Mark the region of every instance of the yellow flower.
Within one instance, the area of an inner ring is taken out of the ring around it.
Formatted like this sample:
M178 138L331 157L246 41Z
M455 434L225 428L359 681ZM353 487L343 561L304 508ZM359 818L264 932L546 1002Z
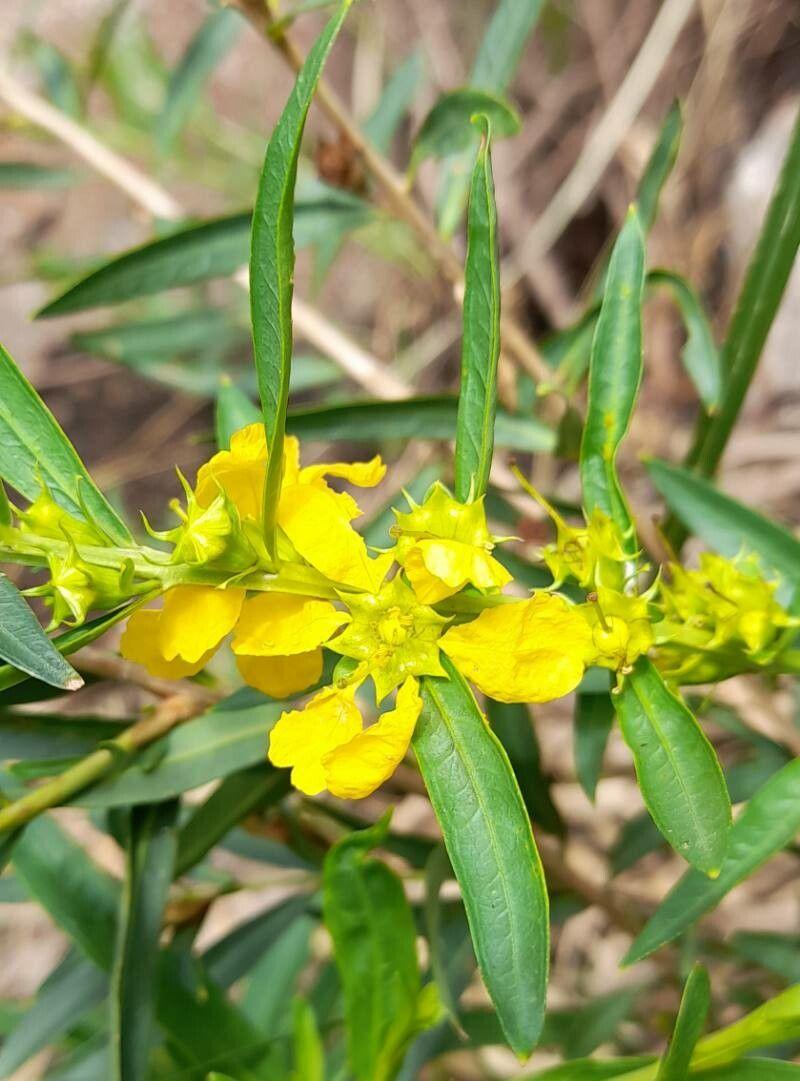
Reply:
M275 698L282 698L305 689L319 680L323 665L322 645L350 619L347 614L337 610L327 601L292 594L264 593L245 600L232 645L240 673L248 684Z
M603 586L620 590L625 583L627 558L622 543L622 539L614 522L599 508L594 509L584 527L575 528L569 525L555 507L536 490L519 471L514 471L523 487L547 513L556 527L556 541L541 549L541 557L552 574L555 589L567 579L572 579L585 589L593 590Z
M217 589L206 586L178 586L164 593L163 608L142 610L131 615L120 643L120 651L124 657L142 665L153 675L163 678L182 678L200 671L235 625L244 602L244 589Z
M370 558L364 541L349 523L361 513L350 494L333 491L325 481L325 476L333 476L362 487L375 486L385 476L385 466L378 456L366 463L319 463L305 467L300 466L298 441L290 435L284 443L284 470L277 522L292 546L289 557L295 554L334 582L355 589L377 590L392 562L391 555ZM258 521L261 515L267 454L263 424L256 422L233 435L230 450L215 454L198 472L196 496L200 506L209 506L221 490L229 498L244 521Z
M342 655L362 662L375 684L378 703L409 676L444 675L439 656L439 638L448 621L429 607L419 603L414 593L398 575L376 593L351 595L344 598L353 618L343 632L329 643L329 648Z
M442 484L436 483L422 505L417 505L407 496L412 509L407 514L394 511L397 521L392 533L398 537L395 555L410 581L419 600L427 604L434 604L456 593L469 584L485 592L499 590L511 580L511 575L491 554L495 542L487 527L483 498L464 504L453 499Z
M484 610L474 621L450 628L442 637L440 645L464 675L490 697L503 702L542 702L563 696L573 690L581 680L587 660L592 654L591 632L580 612L559 596L541 591L527 600L502 605Z
M639 656L647 653L653 643L653 635L648 596L636 596L624 594L618 591L601 587L587 598L588 603L580 607L590 627L595 654L591 663L617 671L627 671Z
M243 428L232 436L229 449L217 453L198 470L196 493L201 505L208 506L221 489L229 496L243 518L260 521L263 500L267 447L263 423L257 422ZM284 486L309 485L333 494L351 519L361 513L354 500L346 493L336 493L324 481L325 476L341 478L359 487L373 487L383 479L386 469L379 456L365 463L318 463L305 467L300 466L298 440L292 436L286 436L284 444Z
M329 687L315 695L303 710L284 712L270 733L269 758L277 767L292 767L291 781L299 790L309 795L315 795L326 789L339 798L356 799L369 795L393 773L407 751L422 705L416 681L408 677L398 692L395 708L380 716L374 724L366 728L355 700L357 683L343 688Z
M787 630L800 625L800 621L786 612L775 599L777 584L764 579L755 557L740 556L732 561L715 553L701 553L698 570L687 570L678 565L669 565L668 580L661 583L658 598L665 618L655 627L657 647L656 662L671 678L690 683L717 681L738 673L770 666L790 644L786 639Z

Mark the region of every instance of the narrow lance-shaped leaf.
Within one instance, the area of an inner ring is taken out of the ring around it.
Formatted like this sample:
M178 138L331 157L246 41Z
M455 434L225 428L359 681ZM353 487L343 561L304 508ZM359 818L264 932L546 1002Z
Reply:
M800 243L800 110L798 115L780 175L734 311L723 348L723 367L725 374L725 392L719 409L713 418L701 424L688 462L707 477L714 474L727 443L759 361L766 339L784 293Z
M412 102L416 91L424 75L424 56L421 49L416 49L396 69L382 91L381 96L371 115L366 119L362 126L363 133L376 149L385 155L389 151L393 137Z
M154 993L157 977L159 946L164 907L172 878L176 844L175 822L178 809L178 801L131 808L129 814L125 875L122 894L110 1001L111 1055L110 1081L144 1081L148 1074L149 1059L155 1032Z
M472 177L468 215L460 391L456 435L455 466L455 496L463 502L483 495L487 488L493 450L495 416L497 404L497 370L500 347L500 293L496 211L490 152L491 126L487 115L476 118L483 135Z
M676 101L671 107L665 119L638 186L636 200L641 225L646 235L650 231L656 218L661 191L674 166L679 150L683 124L683 120L680 103Z
M479 711L473 695L456 669L443 657L449 679L425 678L422 689L423 709L412 744L460 886L482 975L509 1043L517 1054L528 1054L536 1043L543 1024L549 955L548 899L544 876L526 810L505 751Z
M284 432L289 393L292 350L292 303L294 270L293 209L298 157L307 114L325 61L349 8L351 0L343 0L310 52L297 78L288 101L268 143L253 215L250 266L251 306L255 363L262 406L268 450L263 517L267 549L274 548L278 496L282 477Z
M656 1081L685 1081L694 1050L704 1028L711 1003L709 978L706 969L697 964L690 973L685 985L676 1022L668 1049L659 1067Z
M580 469L585 507L588 513L598 507L614 521L622 532L628 554L635 555L637 543L631 516L616 473L616 457L619 446L629 427L642 375L642 333L641 310L644 281L644 240L635 209L631 208L612 252L604 296L591 351L587 416L581 448Z
M681 359L700 396L702 402L708 412L716 411L723 392L723 379L719 353L714 342L710 325L696 295L686 281L678 275L666 270L652 270L647 275L647 286L668 288L680 312L686 332L686 340L681 352Z
M711 483L686 470L659 460L652 459L645 462L651 480L674 514L695 534L723 555L734 558L743 548L756 554L768 575L778 574L789 583L800 584L800 542L786 529L722 492Z
M576 698L574 726L574 753L576 770L580 784L589 799L594 801L598 781L601 774L602 762L614 718L614 707L609 693L579 693Z
M643 656L626 678L620 693L614 695L614 704L624 737L633 754L637 778L646 806L658 828L678 854L700 870L713 876L718 873L727 848L731 816L730 803L724 777L715 752L689 709L668 688L653 663Z
M132 539L129 530L93 482L75 450L51 413L4 348L0 345L0 476L29 500L33 500L40 494L42 479L47 483L56 499L72 512L81 517L89 516L117 545L130 544Z
M718 876L712 880L694 869L689 870L672 889L632 945L625 959L627 964L640 960L679 935L703 915L716 906L729 891L773 855L791 843L800 826L800 760L794 760L777 772L746 805L731 829L728 849Z
M56 648L44 632L33 613L14 585L4 574L0 573L0 658L8 662L17 669L50 685L73 691L83 685L83 680Z
M521 125L520 117L511 104L499 95L482 90L464 88L441 95L427 115L416 137L411 166L412 171L426 157L441 157L470 147L474 139L474 131L471 125L472 118L478 115L485 118L483 126L490 122L494 138L513 136L519 132Z
M470 88L502 94L507 90L518 67L524 48L537 23L544 5L543 0L498 0L476 55L469 81ZM462 215L468 192L471 149L455 156L446 163L442 186L437 202L440 232L449 237L453 234Z
M329 851L324 864L323 897L325 922L333 939L335 957L343 985L350 1068L358 1081L392 1081L412 1037L438 1019L438 1004L432 984L422 991L416 952L414 920L399 879L384 863L368 856L369 851L384 840L390 823L388 814L373 827L346 836Z
M227 7L211 13L191 41L171 76L164 105L156 125L156 135L162 152L167 152L186 123L207 79L233 43L243 23L239 13Z

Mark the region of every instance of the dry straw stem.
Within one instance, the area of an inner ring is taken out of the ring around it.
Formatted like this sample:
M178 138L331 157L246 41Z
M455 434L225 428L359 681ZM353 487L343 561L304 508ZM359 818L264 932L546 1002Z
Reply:
M383 155L375 149L365 136L356 120L326 81L321 79L316 92L316 102L339 131L344 135L383 194L389 207L416 232L440 272L452 285L452 296L459 305L463 302L464 278L461 263L452 247L439 233L434 223L411 195L405 179ZM504 314L501 318L501 329L504 346L535 379L553 384L554 375L524 330L513 317ZM272 16L263 0L230 0L277 48L294 72L299 72L305 58L286 33L271 34Z
M96 647L86 647L73 656L73 663L80 672L105 680L132 684L159 698L166 699L173 698L177 695L191 699L202 708L209 707L219 701L222 695L210 689L188 681L168 680L150 676L144 668L113 653Z
M594 127L570 173L504 267L507 285L527 275L556 242L597 184L625 138L671 54L679 35L694 9L695 0L664 0L636 57L598 124Z
M4 72L0 72L0 98L10 107L57 138L150 214L172 220L185 218L185 210L170 194L125 159L103 145L87 130ZM318 311L296 297L293 301L293 318L300 334L336 363L346 374L376 397L385 400L399 400L413 396L413 388L392 373L378 360L333 325ZM517 487L507 468L499 461L492 466L493 483L507 491L516 491ZM234 276L234 280L245 289L249 288L248 270L244 266Z
M95 138L91 132L27 88L6 72L0 70L0 99L12 110L47 131L118 188L149 214L167 220L179 220L187 216L184 207L146 174ZM383 365L330 323L321 313L296 298L293 304L293 316L299 333L338 364L344 372L377 397L395 399L409 396L411 391L392 376ZM242 268L234 278L240 284L248 288L247 268Z
M85 788L101 780L120 761L168 733L174 727L194 717L204 710L206 703L182 694L174 694L157 705L152 713L57 777L0 810L0 833L16 830L49 809L63 804Z

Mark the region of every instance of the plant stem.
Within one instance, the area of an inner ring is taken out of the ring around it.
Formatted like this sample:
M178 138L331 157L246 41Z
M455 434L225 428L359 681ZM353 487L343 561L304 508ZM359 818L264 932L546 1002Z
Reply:
M435 225L412 196L405 179L383 155L365 137L358 123L328 83L323 78L318 84L316 99L320 107L359 156L365 167L384 194L391 209L415 231L440 272L451 285L454 299L461 305L463 299L464 276L460 260L450 245L440 234ZM554 382L554 372L545 362L523 328L511 316L505 315L500 318L504 345L513 353L519 363L538 381ZM292 40L284 32L274 33L272 14L263 0L232 0L235 4L278 50L296 74L301 68L305 59Z
M0 833L9 832L24 825L45 811L63 804L80 791L101 779L110 772L121 756L126 757L169 732L173 727L196 716L204 710L207 704L180 694L166 699L156 707L151 715L131 726L121 735L89 755L57 777L0 810Z

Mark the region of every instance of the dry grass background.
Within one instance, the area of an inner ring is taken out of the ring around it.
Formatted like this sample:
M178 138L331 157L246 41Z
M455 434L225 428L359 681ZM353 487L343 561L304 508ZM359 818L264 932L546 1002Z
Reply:
M665 190L649 248L650 264L671 266L686 276L706 302L718 337L724 328L782 156L800 91L800 8L795 0L703 0L695 4L639 115L619 133L619 149L587 199L546 254L526 261L520 244L571 171L633 62L661 4L654 0L556 0L527 50L510 94L525 118L521 136L496 148L495 171L504 254L523 273L505 303L534 336L568 324L579 310L581 286L599 251L619 224L662 120L674 97L685 104L686 129L678 165ZM203 401L154 387L129 371L69 350L69 331L99 322L95 314L34 324L30 317L49 292L32 271L32 252L44 250L82 257L114 252L149 238L151 223L108 183L90 173L82 185L60 192L3 192L0 196L0 336L48 401L103 485L120 489L128 506L156 513L173 490L172 462L189 471L203 458L211 411ZM555 797L570 830L562 858L584 885L600 891L593 904L557 934L551 997L555 1008L659 977L651 962L624 973L617 966L630 937L620 917L655 904L679 872L678 860L658 852L615 880L610 898L601 891L608 878L606 854L622 822L641 809L626 751L613 741L595 807L588 804L573 776L569 703L558 703L535 714L546 766L556 779ZM415 370L420 389L452 388L458 360L458 321L446 290L351 243L316 296L312 294L306 256L300 255L298 291L388 366ZM368 115L390 70L417 44L424 50L429 77L394 153L403 166L409 137L439 91L462 84L493 4L474 0L377 0L359 5L330 64L330 79L357 117ZM243 130L267 136L292 82L287 69L251 28L222 61L209 88L210 102L236 143L255 150L232 166L220 146L195 152L191 169L178 162L155 163L147 146L122 143L100 90L90 100L93 130L150 171L198 217L245 206L259 167L259 139L238 138ZM734 495L792 525L800 525L800 270L796 270L742 418L722 467L721 484ZM635 457L644 449L676 460L686 448L694 412L693 394L678 361L681 333L671 308L656 302L648 305L645 385L625 463L626 478L639 507L657 509ZM14 49L23 28L33 29L81 65L98 22L109 8L105 0L5 0L0 28L0 62L25 80L30 73ZM719 935L742 929L797 932L800 909L795 857L785 854L732 893L704 925ZM31 905L0 907L0 997L30 995L63 948L61 937ZM797 749L796 702L787 687L767 688L750 678L733 681L720 692L758 729ZM173 65L208 11L203 0L138 0L139 9L167 63ZM0 158L69 164L70 154L0 108ZM431 828L428 806L406 774L378 800L400 801L396 822L411 829ZM453 1055L446 1077L479 1078L515 1068L503 1053ZM206 934L211 937L273 894L255 890L243 900L220 905ZM113 846L72 811L64 817L112 866L117 856ZM674 1008L676 988L668 982L648 993L645 1020ZM577 494L577 473L566 466L549 479L567 499ZM309 147L336 134L318 112L311 117ZM436 172L426 166L418 179L421 199L431 204ZM300 22L295 37L306 48L319 24L314 17ZM641 1047L642 1030L633 1022L623 1029L633 1050ZM722 961L712 977L722 987L733 975ZM210 291L224 301L234 287L222 282ZM405 456L403 468L412 474L421 459ZM120 709L98 696L97 708Z

